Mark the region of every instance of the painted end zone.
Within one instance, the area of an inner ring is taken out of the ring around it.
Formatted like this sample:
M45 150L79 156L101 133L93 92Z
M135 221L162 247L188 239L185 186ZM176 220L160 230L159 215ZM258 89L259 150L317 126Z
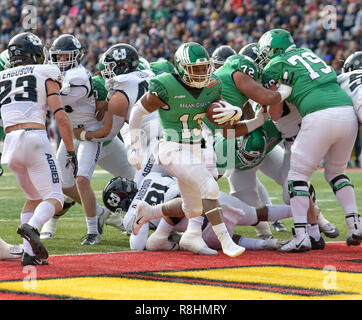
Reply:
M36 266L21 267L19 259L0 261L0 300L45 299L85 299L148 300L215 299L224 300L259 299L362 299L362 247L348 247L343 243L328 243L324 251L312 251L301 254L292 254L264 251L247 251L237 258L230 258L219 252L219 256L202 256L183 251L175 252L128 252L57 256L49 257L49 266Z

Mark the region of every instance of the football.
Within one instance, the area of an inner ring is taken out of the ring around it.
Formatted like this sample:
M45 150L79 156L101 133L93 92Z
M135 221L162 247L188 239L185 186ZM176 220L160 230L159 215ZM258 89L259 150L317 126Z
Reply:
M217 108L224 108L224 105L222 103L218 102L212 102L214 103L210 104L206 111L206 116L209 122L210 122L215 125L221 125L216 122L215 123L215 119L213 119L213 115L217 114L219 112L215 112L214 109Z

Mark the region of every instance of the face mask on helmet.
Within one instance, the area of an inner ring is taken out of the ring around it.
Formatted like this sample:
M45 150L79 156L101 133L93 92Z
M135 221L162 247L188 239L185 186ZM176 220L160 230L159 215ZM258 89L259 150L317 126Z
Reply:
M103 193L103 202L107 209L113 212L120 211L127 212L130 205L134 197L138 191L137 187L135 182L128 179L119 177L114 177L116 178L111 179L108 183L104 188Z
M213 69L213 64L206 50L200 45L196 43L186 43L179 48L176 52L175 57L175 61L176 71L180 77L183 82L187 85L191 87L198 88L203 88L207 86L210 82L211 76Z
M260 160L264 157L266 151L267 145L265 134L261 131L258 130L244 136L236 138L236 150L237 156L241 163L246 166L250 166L258 164Z
M258 49L259 53L258 54L259 64L262 68L266 66L270 60L290 50L295 47L294 41L289 32L285 30L281 29L274 29L267 32L259 39L258 44Z
M54 64L58 66L61 72L64 72L70 69L78 67L84 55L84 50L81 45L77 38L71 35L62 35L55 40L49 51L50 59L51 64Z

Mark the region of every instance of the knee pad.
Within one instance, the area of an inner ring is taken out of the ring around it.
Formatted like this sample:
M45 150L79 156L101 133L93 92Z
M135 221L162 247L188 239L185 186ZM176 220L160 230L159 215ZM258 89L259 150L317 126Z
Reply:
M219 187L217 183L214 179L210 177L203 183L201 185L200 191L202 199L217 200L219 196Z
M337 176L336 177L329 181L329 183L334 193L335 195L337 191L347 186L354 188L354 185L352 184L347 176L343 174Z
M304 196L309 198L310 197L309 188L308 182L304 181L299 181L289 180L288 183L288 188L290 199L294 197L295 196Z

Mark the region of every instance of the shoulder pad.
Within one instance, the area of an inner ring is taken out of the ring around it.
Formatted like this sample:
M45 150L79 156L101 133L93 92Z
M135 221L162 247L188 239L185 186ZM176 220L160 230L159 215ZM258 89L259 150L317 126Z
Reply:
M88 70L86 70L83 66L79 65L79 66L66 71L64 75L64 82L66 82L72 85L78 85L76 86L84 85L88 85L91 75Z
M50 65L47 64L43 65L37 65L36 69L40 74L46 78L53 80L60 83L62 82L63 77L59 68L55 65Z

